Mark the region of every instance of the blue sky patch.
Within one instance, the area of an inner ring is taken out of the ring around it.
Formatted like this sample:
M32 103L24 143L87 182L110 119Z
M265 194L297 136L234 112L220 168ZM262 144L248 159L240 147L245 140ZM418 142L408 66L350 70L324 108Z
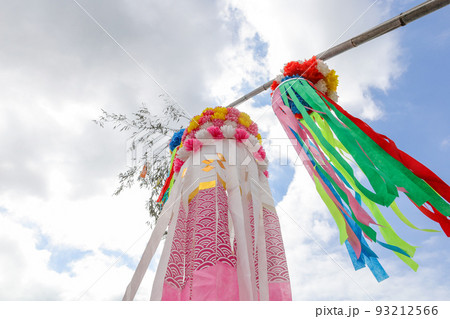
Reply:
M117 264L118 265L125 265L130 268L132 269L136 269L137 265L137 263L125 253L119 250L100 249L101 252L106 255L109 256L117 258L121 257Z
M48 264L49 268L59 273L67 272L71 272L71 263L81 259L88 254L92 253L92 251L85 251L73 248L53 248L49 251L51 252L51 256Z
M275 161L269 165L269 183L271 188L272 194L275 204L281 201L286 194L289 186L292 180L295 173L294 167L291 165L281 165Z
M262 40L259 34L260 33L255 33L254 37L251 39L247 40L246 44L248 49L253 51L253 58L258 61L260 62L262 60L267 56L268 52L268 43L263 41Z
M38 242L35 247L40 250L48 250L51 254L50 259L48 263L48 267L53 270L59 273L67 272L71 273L71 264L76 261L81 259L93 251L87 250L82 250L74 248L62 247L55 247L50 244L50 239L47 235L39 234Z

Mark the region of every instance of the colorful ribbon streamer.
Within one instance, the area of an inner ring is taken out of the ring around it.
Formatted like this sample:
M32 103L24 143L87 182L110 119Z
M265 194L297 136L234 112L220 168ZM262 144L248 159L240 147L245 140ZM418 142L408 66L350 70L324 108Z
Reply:
M382 134L377 133L361 120L350 115L326 95L318 90L312 83L301 77L293 77L281 82L273 93L272 104L274 111L315 183L317 191L330 211L338 227L341 243L345 242L352 262L356 270L367 265L379 282L388 276L378 261L378 258L368 245L366 239L392 251L415 271L418 266L412 259L416 249L399 237L381 213L376 204L391 208L401 221L413 229L431 232L436 230L420 229L411 223L399 209L394 201L402 191L418 207L421 212L441 226L446 235L450 237L450 207L448 203L450 196L450 187L428 168L397 148L394 142ZM356 178L355 168L361 170L371 187L364 186L360 180ZM373 225L377 226L378 230L385 242L379 240ZM363 202L371 213L374 219L362 207Z

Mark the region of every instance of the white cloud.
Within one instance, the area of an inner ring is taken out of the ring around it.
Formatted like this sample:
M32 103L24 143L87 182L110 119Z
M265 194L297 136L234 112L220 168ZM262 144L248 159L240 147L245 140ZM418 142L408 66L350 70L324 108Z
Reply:
M273 77L279 74L284 63L294 60L303 60L364 31L382 21L390 13L385 3L377 3L357 22L352 26L353 22L374 2L370 1L347 1L343 2L329 1L323 1L319 3L312 1L285 1L281 3L268 1L229 1L230 5L240 9L247 22L242 27L248 29L253 28L269 46L267 56L264 67L269 69L269 75ZM328 62L331 67L337 70L340 82L338 90L341 103L354 114L369 119L376 119L382 116L382 110L371 98L369 89L374 88L385 90L390 86L391 80L401 74L402 67L399 63L400 50L398 46L398 35L389 34L335 58ZM241 54L236 54L236 59L240 58Z
M115 257L108 256L98 251L92 252L81 259L70 263L71 272L59 272L49 267L52 250L48 248L37 249L38 239L38 232L34 229L25 226L4 215L0 217L0 233L1 244L0 257L0 283L2 287L0 294L0 300L76 300L80 299L109 300L120 300L126 285L132 274L132 270L119 262L107 272L110 266L116 261Z
M14 286L7 296L2 295L0 299L77 299L118 257L107 252L126 253L126 257L137 263L149 236L149 231L128 251L129 246L146 231L147 214L144 207L149 192L133 189L118 197L111 196L117 185L116 175L126 166L126 136L94 125L92 121L100 114L100 107L113 112L133 112L144 102L155 113L162 107L161 91L153 81L73 3L39 2L26 1L19 3L2 3L0 37L2 43L8 43L0 53L2 70L0 99L2 106L0 147L4 150L0 166L2 205L9 213L2 217L13 226L3 228L4 242L15 252L3 272L6 286ZM197 112L205 103L203 90L207 85L202 68L211 69L216 62L212 57L228 42L229 32L222 27L215 3L193 2L180 4L175 8L167 3L109 1L81 2L116 39L190 112ZM132 269L118 262L82 299L116 299L121 297L132 274ZM52 268L52 258L57 252L90 251L66 266L71 270L59 273ZM49 242L37 250L42 235ZM144 290L149 288L152 275L150 271ZM137 298L148 299L141 291Z

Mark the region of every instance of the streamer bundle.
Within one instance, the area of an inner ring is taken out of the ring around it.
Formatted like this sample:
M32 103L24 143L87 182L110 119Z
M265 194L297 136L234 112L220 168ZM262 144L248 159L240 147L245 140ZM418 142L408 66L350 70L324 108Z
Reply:
M290 62L285 65L283 74L272 84L272 107L287 134L291 139L297 152L314 181L318 192L330 211L339 229L341 243L345 243L356 271L367 265L379 282L388 277L375 254L369 246L367 241L373 242L391 250L413 269L417 270L418 265L412 258L415 252L415 248L400 238L382 215L377 204L391 208L400 219L410 227L417 229L400 211L394 200L403 192L417 207L426 216L440 225L446 235L450 237L450 187L428 168L396 147L395 143L387 137L374 131L369 125L348 113L336 103L337 99L336 89L338 83L335 71L329 69L324 62L313 58L303 62ZM354 176L356 167L363 173L371 187L367 187ZM363 202L370 211L371 215L362 207ZM431 232L436 230L422 229Z
M291 300L290 282L279 223L267 179L268 174L266 157L256 123L252 122L248 115L237 110L218 107L205 109L201 115L194 117L187 129L176 134L171 142L172 158L170 172L159 200L164 206L141 260L124 296L124 301L133 299L164 232L168 229L164 246L156 273L150 300Z

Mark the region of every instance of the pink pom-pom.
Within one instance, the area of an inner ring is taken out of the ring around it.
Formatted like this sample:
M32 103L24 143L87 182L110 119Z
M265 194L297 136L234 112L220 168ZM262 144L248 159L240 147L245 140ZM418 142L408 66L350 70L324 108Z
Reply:
M239 142L243 142L243 140L248 139L249 135L249 133L245 130L237 128L236 131L235 135L235 139Z
M221 127L224 125L224 120L218 119L214 119L211 121L214 126Z
M194 138L196 133L199 131L199 128L195 128L197 129L194 129L188 134L186 138L188 137L190 138Z
M194 138L190 138L190 139L185 140L184 144L183 144L187 152L188 151L192 151L193 149L193 142Z
M233 107L231 108L226 109L228 110L227 114L229 115L232 114L238 116L240 115L240 111L236 108Z
M260 154L258 152L254 152L253 155L257 161L261 161L264 159L262 159Z
M262 146L261 146L258 151L253 153L254 156L256 160L261 161L263 161L266 157L266 155L265 151Z
M185 162L179 159L180 158L175 158L173 164L174 171L177 173L179 172L184 163Z
M196 152L201 149L202 145L202 142L195 138L192 138L185 141L184 146L185 147L187 151L192 151Z
M248 128L249 133L255 136L258 134L258 127L256 123L254 121Z
M194 139L193 146L193 151L195 152L199 151L202 147L202 145L203 145L201 141L197 139Z
M189 130L185 129L181 140L183 143L184 141L188 135L188 131Z
M269 173L266 169L263 173L266 177L267 178L269 178Z
M210 126L212 127L207 128L207 131L211 134L214 139L223 139L224 137L222 132L219 127L215 126Z
M234 122L237 122L240 114L240 111L235 108L228 108L228 112L226 116L226 119Z
M260 147L259 151L258 149L258 153L261 157L263 161L266 157L266 153L264 149L262 148L264 147Z
M201 113L205 116L212 116L215 112L214 110L210 109L208 110L206 110Z
M211 115L205 115L201 117L198 122L199 126L200 126L210 121L211 119Z
M237 116L233 114L228 114L226 117L226 119L233 122L237 122L239 117L240 116Z

